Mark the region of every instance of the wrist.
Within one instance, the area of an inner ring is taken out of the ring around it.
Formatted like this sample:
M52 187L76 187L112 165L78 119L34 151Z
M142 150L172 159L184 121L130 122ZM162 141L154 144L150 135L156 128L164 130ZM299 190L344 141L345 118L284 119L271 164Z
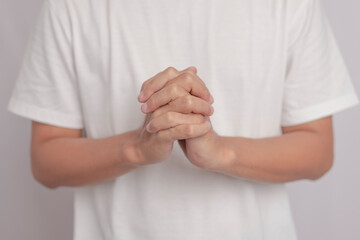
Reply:
M236 155L235 150L231 145L227 144L224 140L225 137L219 137L218 143L217 154L218 161L215 161L217 165L212 166L209 170L211 170L221 172L225 172L229 169L232 168L232 164L236 158Z
M138 137L137 130L135 130L128 133L131 135L128 140L122 147L122 155L121 160L122 164L128 165L130 166L137 167L141 166L141 150L138 144L137 137Z

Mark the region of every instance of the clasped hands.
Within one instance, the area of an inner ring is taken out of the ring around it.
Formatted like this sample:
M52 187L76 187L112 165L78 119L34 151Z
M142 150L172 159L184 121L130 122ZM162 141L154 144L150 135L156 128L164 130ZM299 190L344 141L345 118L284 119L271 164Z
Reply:
M177 141L189 161L200 168L218 170L221 166L221 162L224 149L221 141L221 137L213 130L209 117L213 114L214 110L212 104L214 100L205 84L199 77L195 67L190 67L182 71L178 71L173 67L169 67L143 83L137 100L142 103L141 107L141 111L146 114L144 122L140 128L136 130L136 138L133 145L136 157L133 163L138 166L157 163L164 161L171 153L175 141Z

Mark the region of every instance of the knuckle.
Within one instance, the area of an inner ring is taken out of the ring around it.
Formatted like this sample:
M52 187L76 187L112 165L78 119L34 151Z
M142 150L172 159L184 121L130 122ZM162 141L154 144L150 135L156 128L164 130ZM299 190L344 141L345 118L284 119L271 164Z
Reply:
M170 66L166 68L164 72L168 75L172 76L176 74L178 71L176 70L177 69L171 66Z
M184 98L184 102L185 106L190 107L192 107L194 103L193 99L191 95L186 95Z
M179 86L175 84L171 84L170 87L170 94L173 96L177 96L180 92L180 88Z
M194 74L194 73L191 69L187 69L183 72L191 73L189 74Z
M184 133L186 137L190 137L193 136L194 132L194 129L192 125L186 125L184 128Z
M171 123L175 121L175 113L173 112L167 112L165 116L166 120L166 121Z
M189 72L186 72L182 74L183 81L188 84L191 83L192 83L193 79L193 75Z

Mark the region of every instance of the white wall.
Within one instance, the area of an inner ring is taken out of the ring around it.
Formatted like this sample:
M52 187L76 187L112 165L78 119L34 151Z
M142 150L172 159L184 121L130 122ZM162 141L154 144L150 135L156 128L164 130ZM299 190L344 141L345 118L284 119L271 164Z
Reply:
M9 240L25 239L30 240L43 240L48 239L57 240L72 239L72 190L68 188L61 188L57 190L49 190L43 187L34 180L31 175L29 153L30 131L30 121L10 114L5 110L20 64L31 29L34 25L42 0L0 0L0 7L0 152L1 156L0 165L0 239ZM355 107L334 115L335 143L335 164L331 171L321 179L315 182L303 181L288 184L292 206L300 240L325 239L329 240L348 239L360 239L360 189L355 186L360 183L360 176L358 172L360 168L360 107ZM327 0L324 4L351 74L358 94L360 97L360 70L359 66L360 58L360 17L357 13L360 9L360 2L356 0L345 0L341 1Z

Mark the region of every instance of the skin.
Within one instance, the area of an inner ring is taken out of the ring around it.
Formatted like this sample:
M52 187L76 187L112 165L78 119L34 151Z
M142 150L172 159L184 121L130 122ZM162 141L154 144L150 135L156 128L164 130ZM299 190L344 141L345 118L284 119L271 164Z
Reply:
M202 116L211 114L210 102L202 101L201 108L193 109L186 114L175 112L165 113L160 109L146 114L142 125L137 129L107 138L97 139L83 138L81 129L71 129L58 127L33 121L32 126L31 153L32 173L37 181L50 188L56 188L60 186L79 186L96 184L114 178L143 166L162 162L170 155L175 141L179 139L183 139L201 136L209 131L209 126ZM177 82L188 79L188 74L170 67L150 78L158 83L176 79ZM208 100L211 99L210 94L205 85L199 78L192 82L192 92ZM161 125L164 129L155 133L150 132L145 129L150 122L150 130L157 125L161 119ZM180 87L176 87L177 94L189 94ZM179 98L178 105L182 103L182 98Z
M333 140L332 117L328 116L323 118L294 126L282 127L283 135L279 136L259 139L254 139L239 137L229 137L219 136L212 127L205 135L178 141L189 161L198 167L236 177L262 182L280 183L303 179L316 180L329 171L333 164ZM160 86L153 80L141 90L145 93L138 99L146 105L151 104L150 110L160 108L164 111L174 111L174 107L166 106L161 106L164 102L157 99L169 99L170 92L165 90L168 83L161 83L165 86L160 90L152 85ZM187 104L189 109L193 106L200 105L200 100L195 98ZM210 118L204 115L204 120L210 123ZM171 98L176 100L176 96L172 95ZM143 112L150 112L145 110L142 106Z
M191 138L178 141L183 151L191 163L201 168L225 174L230 176L242 178L255 181L277 183L293 181L302 179L315 180L319 178L329 171L333 163L333 140L332 117L328 116L323 118L294 126L282 127L283 135L275 137L256 139L236 137L219 136L211 126L207 133L199 137ZM169 91L158 90L158 85L164 85L163 89L172 82L159 84L155 83L156 79L151 81L142 90L145 94L138 100L151 105L150 110L162 108L166 111L174 111L172 107L168 106L161 106L164 102L157 99L168 99L170 98L162 95L170 95ZM189 109L193 106L200 105L200 99L195 99L187 104ZM204 116L204 119L211 124L209 116ZM171 99L176 99L176 96L172 95ZM197 72L195 67L193 73ZM144 111L144 107L142 107L143 112L150 112Z
M46 187L53 188L61 186L79 186L95 184L112 179L141 167L151 164L160 164L170 155L175 141L179 143L187 159L196 166L209 171L214 171L234 177L255 181L276 183L293 181L303 179L315 180L321 177L331 168L333 161L333 144L332 121L331 116L295 126L283 127L281 136L258 139L219 136L212 128L210 118L214 111L211 105L214 100L204 83L199 77L195 67L190 67L182 71L169 67L143 83L138 100L143 103L141 110L146 114L142 125L137 129L107 138L99 139L90 139L81 137L81 129L69 129L48 125L33 121L31 149L32 171L35 178Z

